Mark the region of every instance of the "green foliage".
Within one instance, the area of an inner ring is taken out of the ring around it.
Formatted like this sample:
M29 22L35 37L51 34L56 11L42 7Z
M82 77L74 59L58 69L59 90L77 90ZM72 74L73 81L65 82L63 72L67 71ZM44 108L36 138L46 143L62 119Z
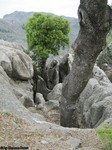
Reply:
M103 148L103 150L112 150L112 142L109 142L105 144Z
M61 17L55 16L49 15L51 14L46 14L34 13L34 15L30 18L25 27L24 25L23 28L25 28L26 32L28 46L30 50L33 50L34 54L37 54L39 58L44 59L44 60L47 59L48 55L51 53L55 55L59 53L58 52L61 48L63 49L67 46L69 46L69 37L70 27L69 22Z
M104 144L104 146L103 150L112 150L112 127L111 129L108 123L107 123L105 124L104 125L102 129L98 129L97 132L100 138Z

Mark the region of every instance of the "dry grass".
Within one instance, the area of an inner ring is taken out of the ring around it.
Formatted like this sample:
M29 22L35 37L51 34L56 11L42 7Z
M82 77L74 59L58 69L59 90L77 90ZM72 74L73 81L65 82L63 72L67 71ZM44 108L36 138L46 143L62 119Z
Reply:
M64 150L69 150L69 146L65 143L61 142L63 141L58 142L59 138L58 140L56 133L55 132L52 134L46 131L42 130L37 130L35 131L31 125L27 123L23 120L11 114L7 113L3 113L1 114L0 115L0 147L2 146L21 147L29 147L29 149L34 150L54 150L56 149L61 150L66 149ZM50 143L50 140L47 144L46 138L47 140L49 136L49 139L56 139L55 142L51 143L53 142Z
M88 130L74 129L66 132L64 133L66 134L62 135L60 126L59 128L51 129L52 130L45 128L40 128L41 124L38 124L37 126L29 124L25 120L21 119L14 115L9 113L1 113L0 116L0 147L3 146L9 147L7 146L16 147L29 147L29 150L71 150L71 146L66 143L66 140L72 137L81 139L82 145L83 146L88 146L95 147L100 149L102 145L101 142L96 134L96 131L94 130Z

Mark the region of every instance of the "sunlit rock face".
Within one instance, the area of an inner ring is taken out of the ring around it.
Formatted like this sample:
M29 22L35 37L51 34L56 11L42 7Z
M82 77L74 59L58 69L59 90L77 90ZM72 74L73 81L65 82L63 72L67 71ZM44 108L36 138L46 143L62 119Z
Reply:
M32 78L33 74L33 67L31 58L26 54L24 52L22 47L16 44L7 42L1 40L0 43L0 63L4 70L7 74L9 76L16 79L21 80L27 80Z

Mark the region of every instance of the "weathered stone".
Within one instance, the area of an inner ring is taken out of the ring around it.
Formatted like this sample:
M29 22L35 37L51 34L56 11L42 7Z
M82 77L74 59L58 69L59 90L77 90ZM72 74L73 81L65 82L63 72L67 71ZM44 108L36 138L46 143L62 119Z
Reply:
M82 140L78 139L72 137L66 141L69 145L70 144L73 149L73 150L79 148L80 144L81 146L81 141Z
M105 72L96 65L95 65L93 69L93 77L99 81L99 82L102 81L100 82L110 83L110 82Z
M59 101L53 100L49 100L48 102L48 106L50 110L55 109L59 110Z
M47 77L45 77L47 84L48 88L52 90L55 85L59 83L59 70L58 61L54 59L55 60L50 61L52 62L46 66L45 71L45 76Z
M60 84L57 84L49 94L48 93L47 99L50 100L55 100L60 101L61 100L62 88L62 83L58 83Z
M18 88L15 89L14 87L13 91L15 95L18 99L22 97L24 94L23 90L21 89L16 89Z
M54 86L59 83L62 83L64 79L72 69L73 55L70 53L65 53L64 55L60 55L60 54L57 56L52 57L54 58L48 58L46 64L45 71L44 69L45 74L44 77L46 82L49 89L53 89Z
M98 70L95 75L96 75L95 78L91 78L88 83L86 87L81 94L79 99L79 103L81 111L82 116L83 124L85 127L93 128L94 127L98 127L101 123L110 118L111 118L112 113L111 109L112 103L111 98L112 100L112 84L108 79L103 70L97 68ZM101 73L103 74L99 74L99 71L103 72ZM94 68L93 70L93 75L94 73ZM102 76L103 75L105 76Z
M98 150L100 149L89 147L85 147L81 148L76 149L78 150Z
M13 43L5 42L1 40L0 43L0 63L3 68L9 76L15 78L19 80L27 80L32 78L33 74L33 70L32 61L30 57L22 51L24 50L16 44L14 45Z
M36 99L35 100L36 108L42 110L43 112L47 112L47 109L45 105L45 100L42 94L40 93L36 93Z
M12 55L12 59L11 57L12 63L12 77L20 80L27 80L32 78L33 76L33 70L32 61L29 56L22 52L19 52L19 50L16 54Z
M11 76L12 74L12 65L10 60L7 55L6 55L2 53L3 54L0 54L2 58L1 59L1 65L4 70L7 74L7 75Z
M38 104L36 105L41 104L44 106L45 104L45 100L42 94L40 93L36 93L36 99L35 104Z
M33 101L30 97L26 96L22 96L19 100L21 101L24 106L28 108L29 107L33 107L34 106L34 102Z
M26 120L31 123L36 123L37 125L36 121L45 120L45 118L40 115L31 113L28 109L25 108L19 100L18 100L13 92L12 86L10 84L8 80L7 78L6 80L6 75L4 76L2 75L6 73L5 72L4 73L1 66L0 72L2 72L2 74L0 74L0 112L10 112Z
M36 92L39 93L41 93L44 97L46 101L47 99L47 95L52 91L48 89L44 80L42 77L38 76L37 85L36 84L37 88L36 86Z
M10 80L10 84L12 87L14 93L17 98L18 99L19 99L26 96L30 98L32 101L33 97L33 93L32 86L30 81L16 81L15 79L15 81L11 79Z
M3 68L0 66L0 74L3 79L7 82L9 82L9 78Z
M69 55L70 54L67 54L63 56L61 60L60 58L59 67L59 82L62 83L64 79L68 74L70 72L69 61L68 59Z

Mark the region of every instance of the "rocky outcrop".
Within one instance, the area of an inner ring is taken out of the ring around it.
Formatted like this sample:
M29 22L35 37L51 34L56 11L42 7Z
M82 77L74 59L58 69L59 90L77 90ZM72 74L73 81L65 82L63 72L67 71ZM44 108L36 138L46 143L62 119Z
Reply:
M36 93L40 93L44 96L45 100L47 100L47 96L51 91L51 90L47 88L46 82L44 80L41 76L38 76L37 83L35 84L36 86Z
M61 55L51 58L53 59L49 58L47 61L45 69L45 78L47 85L48 88L52 90L55 85L59 83L62 83L64 79L68 74L72 68L73 57L72 54L68 53L67 54L65 53L62 57Z
M109 80L112 82L112 65L110 65L106 63L105 63L101 65L101 69L105 72Z
M25 120L35 123L37 122L34 120L45 120L45 118L43 116L36 114L31 113L27 108L30 107L34 107L33 96L33 91L30 79L32 78L33 74L33 70L32 61L30 57L26 54L24 52L22 47L16 44L3 41L0 40L0 112L12 112L12 113L17 115L22 118L27 119Z
M62 87L62 83L60 83L56 85L51 92L47 95L47 99L50 100L55 100L60 101L61 99Z
M45 75L44 75L47 85L47 86L51 91L55 85L59 83L59 64L58 60L53 59L50 63L46 65L45 70L44 69Z
M33 70L32 61L30 57L26 54L24 52L22 47L20 45L20 47L13 43L14 44L8 43L10 42L5 42L1 40L0 43L0 63L4 70L9 76L14 78L18 80L27 80L32 78L33 74Z
M51 92L47 88L45 83L40 76L39 78L38 76L38 89L39 91L43 90L43 95L37 92L36 95L36 100L35 102L37 103L36 108L33 101L33 89L30 81L31 77L29 78L28 78L22 75L21 78L18 74L17 78L14 78L13 73L14 73L12 65L12 62L8 59L3 59L7 61L7 63L3 63L3 61L0 62L2 62L0 68L0 118L2 118L1 124L3 125L2 129L2 133L3 137L2 138L4 142L4 143L1 144L7 143L11 146L10 140L12 143L16 138L19 142L22 139L18 137L16 131L18 131L20 137L24 137L21 135L24 134L26 137L26 132L28 135L28 140L24 138L22 140L25 139L25 141L30 141L29 139L33 134L34 136L33 138L32 136L33 141L36 141L36 144L32 143L33 147L30 145L30 149L34 149L35 145L39 145L39 149L50 149L53 145L53 149L58 149L58 146L61 149L79 149L82 147L79 145L91 146L90 149L92 150L92 147L100 147L101 143L99 145L99 139L96 135L96 131L92 129L91 130L83 130L64 128L60 126L50 123L46 122L45 120L49 118L51 117L51 119L59 113L59 103L61 96L62 87L62 83L56 85ZM95 137L95 142L91 144L88 144L88 140L87 141L85 145L85 138L83 141L82 138L83 134L88 139L92 140L94 135ZM8 43L6 41L7 48L10 53L10 48L13 49L11 48L16 49L16 47L14 47ZM44 99L42 95L47 96L48 94L48 101L47 103ZM24 62L27 60L21 58L21 62L23 59L23 66L29 62ZM45 119L44 115L39 115L37 112L42 110L41 114L45 114L46 118L46 119ZM20 61L20 59L16 59L17 64L19 65ZM26 130L28 131L23 133L23 130L21 130L21 128ZM8 138L10 134L13 134L13 136L9 138ZM21 72L20 73L25 70L17 69ZM4 123L5 121L5 125L8 124L5 127L3 123ZM16 133L16 137L14 137L14 133ZM22 49L19 50L21 54ZM8 49L8 45L7 44L9 44L9 49ZM22 120L22 122L20 118L24 119ZM89 148L85 148L85 150L88 149ZM36 140L34 140L34 137L35 137ZM17 68L21 68L21 66ZM9 131L10 129L10 133L9 135ZM24 126L25 124L25 127L21 127ZM23 55L24 56L27 54ZM0 57L2 56L1 54ZM46 93L48 92L49 94ZM48 104L49 106L46 105ZM31 129L30 127L31 124Z
M46 120L43 117L37 114L34 114L29 111L29 110L24 107L22 103L18 100L13 91L12 85L11 85L9 81L10 81L9 77L7 76L2 67L0 67L0 112L10 112L20 117L20 118L24 118L26 120L30 122L36 123L35 119L36 120Z
M111 83L104 72L104 71L99 68L100 67L95 66L93 70L93 74L94 78L91 78L88 83L86 87L80 96L79 102L81 109L82 119L84 127L88 128L92 128L97 127L108 120L108 124L109 122L112 127L112 108L111 110L112 104L112 85Z
M112 127L112 110L111 112L112 103L111 98L112 100L112 84L106 75L104 71L97 66L95 64L93 71L93 76L89 81L86 87L82 93L81 93L78 105L80 107L80 111L79 120L81 119L82 121L81 127L87 128L91 128L98 127L102 125L102 123L109 122ZM61 99L62 93L62 83L58 83L48 95L47 97L48 101L48 105L49 104L51 108L59 108L59 103Z
M61 60L60 58L59 65L59 82L62 83L64 79L68 74L70 72L69 59L69 54L67 54L63 56Z

